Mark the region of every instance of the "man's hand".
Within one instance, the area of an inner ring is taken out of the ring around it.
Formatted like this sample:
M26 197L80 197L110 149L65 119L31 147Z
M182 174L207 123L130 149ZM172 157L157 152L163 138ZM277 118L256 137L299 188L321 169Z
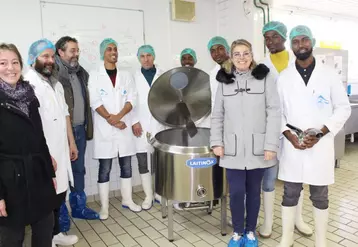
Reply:
M276 156L276 152L265 150L264 153L264 160L269 161L269 160L273 160Z
M318 143L319 139L314 135L306 135L304 138L304 143L307 148L311 148Z
M121 130L123 130L127 127L125 123L121 121L117 124L113 126L117 128L119 128Z
M292 132L288 130L283 133L285 136L291 143L294 147L295 148L301 150L305 150L306 148L305 143L301 144L299 142L297 135L290 133Z
M132 126L132 129L133 133L136 137L140 137L141 136L143 131L142 128L141 124L139 122L135 124Z
M119 115L109 114L109 115L106 119L109 124L113 126L114 126L119 123L121 119Z
M51 156L52 163L55 173L57 170L57 163L53 157Z
M224 147L218 146L217 146L213 148L213 151L215 155L219 157L223 157L224 155Z
M73 161L77 160L78 156L78 151L77 147L75 143L71 143L69 146L70 152L70 160Z
M5 200L3 199L1 200L0 201L0 217L6 217L8 216L6 211L6 207Z

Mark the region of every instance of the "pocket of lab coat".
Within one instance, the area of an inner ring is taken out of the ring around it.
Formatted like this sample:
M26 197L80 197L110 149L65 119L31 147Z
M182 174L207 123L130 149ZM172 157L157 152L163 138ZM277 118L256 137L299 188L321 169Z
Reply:
M265 138L265 134L259 133L256 133L252 134L252 152L254 156L263 156L264 154L264 148Z
M224 137L224 154L227 156L236 156L237 150L237 138L236 134L230 133L232 134L225 134Z

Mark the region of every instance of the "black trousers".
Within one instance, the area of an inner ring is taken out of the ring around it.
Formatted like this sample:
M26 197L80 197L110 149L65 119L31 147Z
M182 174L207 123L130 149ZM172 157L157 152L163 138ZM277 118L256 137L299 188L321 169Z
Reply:
M55 209L54 208L53 216L54 214L54 219L53 236L54 236L60 233L59 217L60 215L60 207L61 206L64 201L65 203L66 197L66 191L57 195L57 205L61 205L59 207Z
M31 225L32 233L31 246L36 247L52 247L52 231L54 223L53 213L50 213L49 215L35 223ZM21 227L13 228L4 226L0 226L0 247L22 247L24 239L25 233L25 226Z

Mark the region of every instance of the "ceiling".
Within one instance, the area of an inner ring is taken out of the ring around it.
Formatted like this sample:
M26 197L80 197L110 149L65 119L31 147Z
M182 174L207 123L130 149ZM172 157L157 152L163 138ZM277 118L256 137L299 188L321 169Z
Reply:
M350 18L358 19L358 0L299 0L301 1L295 0L273 0L272 6L275 8L294 10L293 11L297 10L305 12L315 12L315 13L334 17L335 16L344 16Z

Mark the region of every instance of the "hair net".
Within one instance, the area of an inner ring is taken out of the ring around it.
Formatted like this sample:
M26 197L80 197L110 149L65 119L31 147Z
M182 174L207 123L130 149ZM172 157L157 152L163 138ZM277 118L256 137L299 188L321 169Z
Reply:
M223 37L219 36L216 36L212 38L209 42L207 46L208 50L210 51L211 48L216 45L220 45L224 46L225 50L229 53L230 52L230 48L227 42Z
M295 37L303 35L303 36L307 36L312 42L312 46L315 46L315 39L314 39L311 31L309 27L302 25L300 25L293 28L290 33L290 39L292 44L292 41Z
M180 57L180 61L182 59L183 55L186 55L187 54L192 56L196 65L197 61L196 53L193 49L189 48L185 48L181 53Z
M30 65L34 64L39 55L40 55L47 49L52 49L55 53L56 49L53 43L50 41L46 39L42 39L37 41L36 41L30 46L28 54L28 65Z
M142 45L142 46L138 48L137 56L139 60L141 54L146 53L148 53L152 55L154 59L155 57L155 53L154 48L150 45Z
M104 60L104 55L105 51L107 48L109 44L115 44L113 45L118 46L118 43L114 40L111 38L107 38L103 40L100 45L100 56L101 60Z
M272 21L268 23L263 27L262 32L263 36L266 32L271 31L276 31L282 38L287 39L287 28L283 23L276 21Z

